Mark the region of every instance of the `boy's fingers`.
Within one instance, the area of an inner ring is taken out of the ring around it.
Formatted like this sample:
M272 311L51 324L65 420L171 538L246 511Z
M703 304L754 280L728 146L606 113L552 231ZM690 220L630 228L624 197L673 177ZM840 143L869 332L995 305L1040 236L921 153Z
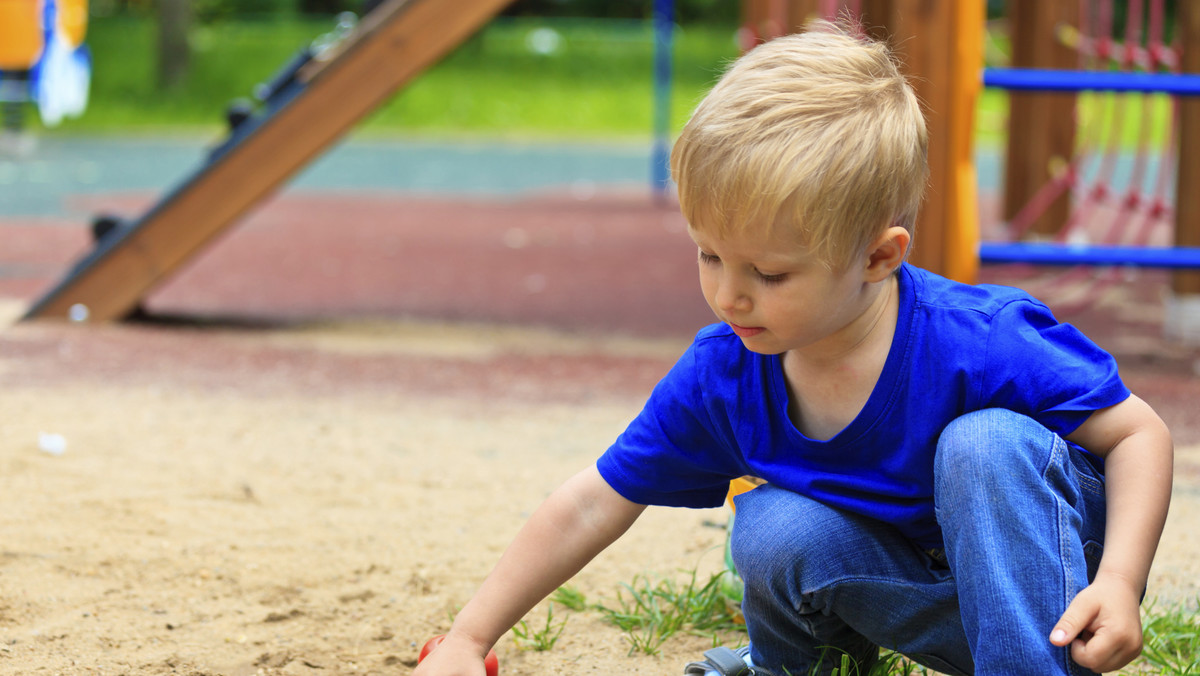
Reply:
M1096 672L1115 671L1136 657L1141 651L1141 624L1125 626L1111 618L1102 621L1100 617L1101 603L1078 597L1069 607L1050 634L1051 643L1058 646L1069 646L1072 659L1081 666Z
M1070 603L1051 633L1049 639L1052 644L1059 646L1066 646L1079 636L1089 625L1097 615L1100 606L1088 601L1082 593Z
M1070 643L1078 632L1074 632L1070 626L1060 622L1054 629L1050 635L1049 639L1051 643L1057 646L1065 646Z
M1114 642L1111 637L1098 636L1094 639L1076 639L1071 646L1071 657L1078 664L1092 671L1101 673L1115 670L1125 665L1136 656L1137 650L1131 653L1121 645Z
M1070 651L1072 660L1078 664L1088 669L1094 669L1097 659L1094 654L1095 650L1089 650L1089 646L1083 639L1077 639L1072 643Z
M1071 649L1072 658L1078 663L1096 672L1106 672L1115 671L1129 663L1142 652L1143 640L1140 623L1136 625L1122 626L1118 624L1102 627L1094 635L1086 629L1074 642Z

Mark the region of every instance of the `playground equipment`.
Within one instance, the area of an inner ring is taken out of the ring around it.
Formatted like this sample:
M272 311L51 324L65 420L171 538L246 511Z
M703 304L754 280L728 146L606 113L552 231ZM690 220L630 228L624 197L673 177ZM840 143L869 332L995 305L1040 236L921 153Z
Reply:
M1089 92L1160 94L1182 97L1200 96L1200 75L1159 71L1177 62L1175 52L1162 43L1164 2L1152 0L1147 8L1144 0L1129 1L1124 42L1112 41L1112 2L1093 2L1086 8L1101 17L1100 21L1078 21L1087 17L1043 14L1041 19L1059 22L1054 32L1059 41L1066 36L1082 50L1082 57L1098 70L1034 68L986 69L983 78L985 86L1017 92L1058 93L1060 103L1074 103L1074 97L1062 95ZM1008 202L1010 228L1017 237L1030 231L1065 243L1081 225L1080 211L1094 218L1094 205L1110 197L1115 156L1122 150L1119 138L1110 140L1109 154L1090 191L1084 193L1071 214L1065 199L1058 201L1061 217L1055 222L1035 223L1071 187L1081 185L1080 156L1075 147L1073 123L1031 157L1011 143ZM980 249L983 262L1017 262L1025 255L1037 257L1024 262L1050 262L1054 264L1113 265L1198 268L1200 249L1173 247L1120 246L1116 240L1134 219L1134 209L1146 203L1160 219L1169 210L1163 193L1146 200L1139 180L1131 180L1117 221L1095 246L1093 236L1077 236L1070 246L987 243ZM1147 148L1143 138L1132 179L1145 178ZM1148 48L1142 48L1141 20L1144 8L1149 10ZM1019 115L1018 106L1038 105L1014 94L1014 115ZM1060 24L1066 20L1077 21L1079 29ZM1018 136L1025 130L1010 126L1010 135ZM1040 126L1024 120L1035 135ZM1166 163L1159 163L1158 172L1165 177ZM1113 132L1121 117L1114 111ZM1036 30L1036 26L1017 26L1018 30ZM1177 234L1187 229L1183 223L1177 223ZM1190 10L1180 9L1181 22ZM1057 176L1050 168L1057 158ZM1148 130L1150 122L1143 122L1143 131ZM1101 31L1093 35L1089 27Z
M1078 307L1087 307L1109 286L1124 281L1132 267L1170 268L1173 286L1166 300L1165 334L1189 342L1200 342L1200 196L1193 188L1200 170L1200 156L1194 151L1200 117L1200 6L1192 2L1176 3L1173 45L1165 44L1168 4L1162 0L1128 0L1124 5L1124 30L1120 33L1113 0L1091 0L1079 3L1039 3L1023 0L1009 3L1014 68L985 70L985 85L1010 90L1011 107L1004 212L1010 242L984 242L979 251L984 263L1039 263L1076 267L1049 280L1058 287L1070 279L1084 279L1092 287ZM1076 130L1076 106L1089 104L1103 123ZM1155 97L1167 110L1162 141L1154 141ZM1120 137L1126 119L1140 117L1135 149ZM1047 242L1019 242L1030 237Z
M1200 249L1200 195L1182 188L1176 209L1167 206L1169 155L1160 163L1154 197L1127 195L1120 216L1131 221L1132 206L1147 206L1144 221L1175 214L1175 247L1148 248L1148 228L1140 227L1126 240L1073 236L1081 222L1091 221L1094 196L1108 192L1112 166L1104 167L1076 210L1068 212L1070 187L1080 187L1082 162L1075 153L1074 99L1062 93L1047 96L1042 90L1168 91L1180 98L1179 146L1185 148L1200 127L1200 76L1177 71L1200 72L1200 49L1171 50L1161 43L1165 0L1129 0L1128 36L1123 44L1112 40L1112 0L1090 0L1079 4L1011 0L1008 5L1014 33L1014 68L983 71L984 3L917 0L744 0L743 46L799 29L813 16L858 15L865 30L891 41L905 63L929 119L931 186L917 225L921 232L911 259L923 267L963 281L974 281L980 262L1147 266L1175 268L1175 293L1194 297L1200 332ZM509 0L469 0L448 14L431 0L390 0L374 8L346 39L325 50L304 49L271 83L258 105L230 111L231 132L206 165L137 221L97 223L98 245L53 290L31 308L26 317L68 317L101 321L126 317L149 290L341 136L362 117L505 6ZM1048 243L980 242L973 148L975 102L983 85L1013 88L1006 184L1009 237L1028 235L1056 239ZM655 187L666 190L667 106L672 2L654 0L656 57ZM1200 4L1177 3L1180 44L1200 44ZM1200 163L1179 152L1178 186L1190 186ZM1063 7L1098 6L1101 20L1080 21ZM1146 2L1150 13L1147 47L1133 33ZM1085 63L1104 73L1065 69Z
M84 42L87 24L87 0L0 0L0 105L4 108L3 125L6 132L18 132L23 126L23 106L30 102L35 103L44 125L55 126L66 117L78 117L86 109L91 69L90 55Z
M96 247L73 267L59 284L29 309L24 319L57 317L100 322L124 318L133 312L144 295L253 207L258 204L404 85L459 44L508 4L509 0L462 0L449 9L441 0L385 0L365 15L348 36L319 50L305 48L263 89L258 105L231 109L229 138L212 152L208 162L135 222L99 223Z
M955 256L986 264L1013 263L1082 267L1070 277L1091 277L1093 295L1123 278L1100 267L1173 269L1173 297L1168 298L1167 334L1200 340L1200 195L1193 189L1200 166L1200 154L1189 152L1200 125L1200 2L1176 2L1175 46L1164 44L1167 4L1164 0L1126 0L1123 37L1117 37L1115 0L1068 2L1011 0L1005 5L1013 52L1011 68L982 69L983 55L975 40L983 33L982 1L955 3L921 3L898 0L745 0L744 46L799 28L811 17L857 16L869 31L881 25L906 62L920 96L929 105L931 188L922 217L914 262L962 281L974 281L974 267L957 263ZM951 163L952 172L939 165L948 156L960 162L969 143L956 137L973 119L973 103L980 86L1009 90L1010 105L1004 215L1008 241L978 241L976 219L964 209L976 203L966 167ZM1093 131L1085 138L1076 138L1077 95L1115 97L1109 109L1111 137L1106 142ZM1149 93L1173 96L1174 128L1165 147L1150 148L1153 104ZM1136 157L1130 163L1119 133L1130 98L1140 99L1142 120ZM955 63L940 66L926 59L939 48L928 43L943 39L964 63L980 66L955 72ZM1174 216L1172 244L1166 246L1155 224ZM1118 169L1131 165L1128 187L1118 196ZM1174 207L1169 203L1173 177L1176 196Z

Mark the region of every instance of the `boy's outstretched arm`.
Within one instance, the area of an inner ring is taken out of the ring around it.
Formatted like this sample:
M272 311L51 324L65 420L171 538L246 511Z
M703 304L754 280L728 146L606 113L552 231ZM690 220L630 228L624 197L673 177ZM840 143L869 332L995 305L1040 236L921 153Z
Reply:
M1121 403L1096 412L1067 439L1105 458L1107 517L1104 552L1094 581L1076 596L1052 631L1050 641L1059 646L1071 644L1071 656L1078 664L1097 672L1115 671L1132 661L1142 650L1142 631L1139 606L1165 520L1172 486L1173 444L1167 428L1150 406L1134 395Z
M609 486L593 466L572 477L547 498L526 523L476 594L459 613L445 639L415 670L414 676L483 676L483 659L490 648L536 604L566 581L629 528L646 507L629 501Z

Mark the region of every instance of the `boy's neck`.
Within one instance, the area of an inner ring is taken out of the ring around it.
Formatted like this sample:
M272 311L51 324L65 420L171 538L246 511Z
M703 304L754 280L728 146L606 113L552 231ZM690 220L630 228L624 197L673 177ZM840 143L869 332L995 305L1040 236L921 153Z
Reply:
M864 311L848 326L840 341L832 345L823 345L821 350L790 351L783 354L783 369L789 395L788 414L796 428L810 438L820 440L830 439L851 423L866 404L882 372L890 350L898 317L899 297L897 275L892 275L878 286Z
M820 370L839 367L849 362L853 362L873 353L883 344L885 353L890 346L899 306L897 274L892 274L886 279L871 286L865 292L864 308L856 318L830 339L802 350L790 350L783 358L805 365L806 369Z

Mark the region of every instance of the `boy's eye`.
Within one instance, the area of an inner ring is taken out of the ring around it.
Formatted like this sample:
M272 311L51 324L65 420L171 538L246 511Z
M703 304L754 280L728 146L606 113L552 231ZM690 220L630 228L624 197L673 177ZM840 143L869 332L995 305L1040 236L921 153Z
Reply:
M759 272L758 274L761 281L765 284L778 284L783 282L787 279L787 274L766 274Z
M700 262L707 264L712 264L720 262L720 258L714 255L705 252L700 249L698 256Z

